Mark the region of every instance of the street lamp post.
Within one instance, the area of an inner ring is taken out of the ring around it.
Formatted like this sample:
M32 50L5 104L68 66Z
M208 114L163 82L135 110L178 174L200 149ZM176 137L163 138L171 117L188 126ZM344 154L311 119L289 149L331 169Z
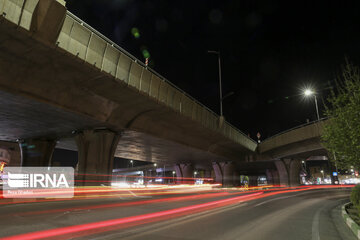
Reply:
M318 122L320 119L318 107L317 98L315 92L311 91L313 90L307 89L304 91L304 95L307 96L315 95L314 96L315 103L317 116Z
M223 110L222 103L223 99L222 94L222 87L221 70L221 61L220 52L218 51L208 51L208 53L216 54L218 57L219 79L219 87L220 103L220 117L223 117Z
M196 182L196 176L198 172L196 171L194 171L194 185Z
M303 159L302 162L302 163L305 169L306 172L306 163Z
M130 160L131 166L133 169L133 160Z
M324 183L324 171L323 170L319 171L322 173L323 181Z

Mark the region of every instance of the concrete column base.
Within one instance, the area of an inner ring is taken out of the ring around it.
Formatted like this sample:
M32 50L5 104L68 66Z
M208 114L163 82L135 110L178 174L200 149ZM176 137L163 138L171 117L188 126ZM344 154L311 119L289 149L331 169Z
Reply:
M274 183L274 179L273 174L271 170L272 169L266 169L265 174L266 174L267 184L270 185L275 185Z
M185 178L191 178L195 177L193 175L194 170L192 164L190 163L180 163L182 164L177 164L174 166L176 174L177 182L178 183L191 183L191 185L194 181L190 179L182 179Z
M217 163L219 162L213 162L213 167L215 174L215 182L220 183L224 186L232 186L236 185L235 182L236 177L234 177L235 173L235 167L234 163L230 162L223 162Z
M21 166L21 153L19 144L16 142L14 142L0 141L0 149L4 149L10 153L10 159L8 162L6 161L7 166ZM1 156L0 159L1 161Z
M78 172L77 181L78 185L111 185L111 177L113 168L114 154L120 137L117 133L107 130L85 130L77 135L75 138L78 149L78 167L77 165Z
M300 185L300 181L301 161L299 160L289 159L285 159L283 160L279 160L274 162L279 176L279 184L283 186L296 186Z
M21 155L21 166L37 166L42 167L51 166L51 160L56 143L56 141L54 140L32 139L26 139L28 140L23 140L19 142L19 144Z

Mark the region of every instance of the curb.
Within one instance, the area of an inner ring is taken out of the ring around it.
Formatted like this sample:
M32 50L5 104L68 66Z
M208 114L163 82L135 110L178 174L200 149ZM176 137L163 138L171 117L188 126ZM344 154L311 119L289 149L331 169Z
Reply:
M355 235L359 240L360 238L360 226L355 223L350 217L347 212L346 213L345 207L351 203L347 203L343 205L341 210L341 214L345 222Z

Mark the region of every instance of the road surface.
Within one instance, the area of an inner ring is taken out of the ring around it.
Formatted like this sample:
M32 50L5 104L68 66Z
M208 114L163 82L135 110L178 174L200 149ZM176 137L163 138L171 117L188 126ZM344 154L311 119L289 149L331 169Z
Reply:
M192 191L186 190L149 192L145 194L134 191L126 195L116 195L104 198L102 194L97 194L98 198L57 201L49 201L7 204L0 205L3 218L0 233L0 237L14 236L6 239L40 239L44 237L62 239L74 238L79 239L167 239L171 240L186 239L214 239L279 240L283 239L289 240L304 239L315 240L356 239L352 232L346 226L341 218L339 205L349 201L350 189L329 188L319 189L296 188L298 189L257 190L244 192L235 189Z

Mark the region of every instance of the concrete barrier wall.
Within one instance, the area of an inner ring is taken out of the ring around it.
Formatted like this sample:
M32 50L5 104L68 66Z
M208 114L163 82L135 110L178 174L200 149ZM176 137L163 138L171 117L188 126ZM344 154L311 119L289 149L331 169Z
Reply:
M219 117L216 114L176 87L155 72L148 68L142 63L72 14L67 12L57 39L56 44L61 48L82 60L97 68L103 72L111 75L118 81L128 85L179 113L191 119L200 123L205 127L214 131L218 131L225 135L226 137L252 151L255 151L257 144L252 140L235 128L226 121L220 129L218 122ZM32 15L39 0L27 0L24 5L24 0L0 0L0 10L6 13L6 19L21 26L29 31L31 25Z
M29 1L21 0L0 0L0 14L3 14L4 18L14 23L19 25L29 31L31 23L32 15L37 4L39 0L27 0Z
M278 135L264 141L259 145L259 152L262 153L290 144L299 142L307 140L314 138L318 138L321 136L324 126L328 120L325 120L318 122L291 130Z

